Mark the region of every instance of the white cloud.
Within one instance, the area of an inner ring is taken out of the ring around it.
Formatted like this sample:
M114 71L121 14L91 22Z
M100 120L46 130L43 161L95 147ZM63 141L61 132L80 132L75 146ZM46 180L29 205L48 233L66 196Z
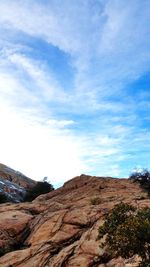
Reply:
M32 1L33 2L27 0L23 2L21 1L13 1L8 0L4 1L2 0L0 4L1 17L0 20L5 26L10 27L10 26L29 34L34 36L38 36L57 46L61 49L73 53L80 50L83 45L81 36L81 32L85 35L85 31L88 27L87 23L89 18L88 13L88 6L81 1L74 1L70 6L70 2L64 1L63 6L61 1L53 2L45 4L39 3ZM77 14L80 14L77 21Z
M59 85L51 73L46 70L45 66L42 66L42 62L41 62L37 60L35 61L28 58L24 56L18 54L14 54L10 57L10 61L15 64L14 65L18 67L18 69L21 68L25 71L25 73L29 75L29 76L35 84L36 90L34 91L38 92L41 97L43 96L47 101L58 97L59 95L59 99L61 97L62 93L59 89ZM28 89L32 90L34 89L30 88Z
M1 161L11 166L25 173L38 179L47 176L54 182L58 183L82 172L91 172L95 169L97 174L120 175L120 163L127 158L132 146L141 148L148 135L143 132L137 135L139 125L135 102L132 96L125 88L128 83L135 80L150 68L149 62L150 58L149 49L150 45L149 32L149 18L148 1L121 1L117 0L107 1L90 1L74 0L56 1L4 0L0 0L0 31L2 38L0 42L1 53L0 72L0 117L1 129L0 133ZM59 83L55 74L41 58L33 59L28 53L32 44L23 45L22 38L35 38L39 38L48 44L55 46L70 56L74 72L72 84L68 91ZM144 98L141 106L145 104ZM21 37L22 33L27 37ZM81 114L83 117L78 120Z
M52 120L48 120L47 123L49 125L54 127L63 128L67 126L71 125L75 123L73 120L62 120L50 119Z
M150 42L148 37L149 29L149 17L147 1L125 1L127 2L114 0L110 1L86 1L77 0L70 3L70 1L64 1L62 6L61 1L53 1L45 3L32 1L19 1L1 0L0 7L1 14L0 21L3 26L12 27L16 30L19 30L35 37L39 37L62 50L68 53L72 56L72 64L76 66L78 70L76 80L78 81L76 85L77 90L81 82L87 81L90 85L90 80L93 82L92 90L100 91L107 86L107 90L109 90L109 83L115 91L117 87L122 86L121 81L125 82L125 79L135 79L144 71L149 67L149 48ZM94 75L90 74L94 67ZM134 48L136 46L136 52Z
M78 139L69 131L64 133L63 130L58 127L56 121L55 125L50 125L43 122L36 121L36 118L24 114L24 116L18 114L4 103L0 108L0 120L1 124L0 139L0 145L1 149L0 158L0 162L3 162L14 168L18 169L18 165L21 171L33 178L37 179L41 179L47 175L53 184L62 184L62 182L72 177L75 175L79 175L85 167L81 159L82 154L80 154L80 143ZM60 124L59 120L58 124Z

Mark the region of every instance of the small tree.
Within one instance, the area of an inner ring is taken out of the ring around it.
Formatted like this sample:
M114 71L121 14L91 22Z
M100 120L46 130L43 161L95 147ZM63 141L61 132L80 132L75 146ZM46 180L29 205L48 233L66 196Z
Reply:
M115 206L110 213L106 215L104 225L99 228L99 239L106 235L105 241L102 245L107 247L109 252L111 253L112 257L116 257L121 256L124 258L129 258L136 254L141 257L141 262L139 266L147 267L150 266L150 208L145 208L138 211L132 206L127 204L122 203Z
M146 169L141 170L143 171L136 171L132 173L129 177L129 179L133 180L135 182L139 182L142 188L147 191L147 192L150 197L150 171Z
M42 194L45 194L55 189L54 188L51 184L50 184L46 182L43 182L39 181L34 187L28 190L26 196L25 195L24 201L31 201L35 199L37 197Z
M150 182L150 171L146 169L141 169L143 170L139 171L138 170L133 172L129 177L129 179L131 179L135 181L138 181L142 183Z

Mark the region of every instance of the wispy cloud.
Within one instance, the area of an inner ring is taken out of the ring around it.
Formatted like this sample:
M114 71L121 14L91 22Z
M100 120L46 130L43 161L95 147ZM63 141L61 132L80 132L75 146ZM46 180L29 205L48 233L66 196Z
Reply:
M150 6L149 1L121 1L117 0L105 1L101 0L87 1L80 0L72 1L60 1L0 0L0 32L1 36L0 45L0 121L1 125L0 138L0 144L1 148L0 161L19 169L29 175L39 179L42 176L48 175L53 182L57 184L82 172L103 175L127 175L130 169L140 162L144 165L149 164L147 157L148 152L146 144L149 140L149 115L148 88L143 88L143 83L138 82L144 77L145 73L149 73L150 65L149 12Z

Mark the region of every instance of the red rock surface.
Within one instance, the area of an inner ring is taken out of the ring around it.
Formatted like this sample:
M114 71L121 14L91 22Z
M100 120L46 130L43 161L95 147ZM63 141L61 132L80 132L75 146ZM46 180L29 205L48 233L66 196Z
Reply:
M102 224L104 215L116 204L122 201L138 206L150 206L150 200L146 198L145 194L140 188L138 184L132 182L126 179L100 178L82 175L69 181L61 188L39 197L31 203L13 204L2 204L0 207L1 220L0 225L0 246L2 251L0 259L0 266L7 267L10 265L14 267L92 267L125 267L138 266L138 259L135 257L125 261L122 259L112 259L106 264L104 264L101 257L105 252L100 247L100 242L97 238L99 226ZM97 204L93 205L93 198L98 198ZM141 196L146 199L140 200ZM4 252L4 247L7 248Z

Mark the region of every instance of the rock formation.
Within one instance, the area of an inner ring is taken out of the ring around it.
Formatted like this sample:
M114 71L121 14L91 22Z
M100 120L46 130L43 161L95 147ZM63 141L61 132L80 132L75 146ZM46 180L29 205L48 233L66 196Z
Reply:
M148 205L150 207L150 200L146 198L146 193L143 192L139 185L127 179L117 179L111 178L93 177L85 175L81 175L65 183L64 186L47 194L38 197L32 203L0 204L0 213L1 217L0 224L0 247L1 249L0 266L5 267L13 266L14 267L105 267L125 267L138 266L138 259L135 257L126 261L121 258L115 259L110 259L106 264L105 255L105 251L99 246L100 242L97 238L99 226L102 224L104 215L116 204L122 201L141 207Z
M36 183L35 181L27 177L21 173L12 169L7 166L3 164L0 164L0 193L1 193L5 194L8 199L13 202L18 202L22 201L25 195L26 191L26 189L29 189L35 185Z

